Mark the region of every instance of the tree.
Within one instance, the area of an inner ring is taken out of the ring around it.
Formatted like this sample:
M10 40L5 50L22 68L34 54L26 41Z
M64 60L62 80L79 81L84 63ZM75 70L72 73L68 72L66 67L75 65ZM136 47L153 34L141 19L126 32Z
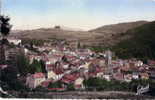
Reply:
M29 73L34 74L36 72L42 72L42 68L41 65L39 61L34 59L32 63L29 67Z
M81 45L79 41L78 40L77 48L81 48Z
M17 90L18 91L23 90L27 90L26 86L24 86L22 82L20 82L17 78L16 72L13 67L7 67L9 68L5 68L5 69L1 71L1 75L0 80L3 82L7 83L8 87L9 85L9 90Z
M6 40L6 36L8 36L10 32L11 26L9 23L10 19L10 18L6 16L1 16L0 14L0 33L2 37L1 44L0 43L1 47L0 45L1 52L0 53L1 53L0 58L0 64L4 64L5 62L5 56L4 53L5 55L4 44L8 43L7 38Z
M3 37L4 39L5 36L9 35L11 27L13 27L9 24L10 18L7 16L0 16L0 24L1 22L0 30L1 34Z
M49 88L62 88L62 82L60 81L58 81L54 83L50 83L48 87Z
M42 60L40 60L41 68L43 73L46 73L46 69L45 62Z
M70 91L74 91L75 90L74 85L75 84L68 84L67 86L67 90Z
M17 55L17 67L19 71L19 73L23 76L27 75L29 68L29 61L27 57L24 55L26 54L20 53Z

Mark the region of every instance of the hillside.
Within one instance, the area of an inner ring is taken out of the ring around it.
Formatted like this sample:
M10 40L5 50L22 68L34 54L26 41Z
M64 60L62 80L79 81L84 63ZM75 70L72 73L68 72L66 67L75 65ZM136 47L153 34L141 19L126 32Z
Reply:
M100 27L96 29L90 30L89 32L97 33L102 34L100 38L102 38L103 42L102 40L103 45L107 46L111 45L115 45L116 44L120 41L126 39L130 37L130 34L124 34L126 31L137 27L142 25L148 23L147 21L138 21L134 22L130 22L115 24L111 25L107 25Z
M96 45L98 44L98 40L97 42L95 37L100 37L98 33L92 33L85 31L79 31L65 30L61 29L47 28L42 28L40 29L30 30L16 31L12 31L11 36L16 36L20 38L24 38L37 39L43 39L41 40L50 39L58 39L65 40L69 42L75 42L80 41L82 44L87 45Z
M22 38L40 39L49 39L53 38L58 39L63 39L70 42L80 41L82 43L80 44L91 46L106 46L113 45L124 39L128 38L128 35L122 35L121 33L133 28L137 27L146 23L148 23L145 21L138 21L136 22L124 23L112 25L105 26L97 29L96 30L88 31L78 31L68 30L68 27L67 30L62 29L48 28L44 28L31 30L27 30L19 31L20 30L13 31L11 35L16 36ZM102 32L99 31L103 30L102 31Z
M123 34L130 34L131 37L125 40L120 41L118 44L113 47L113 49L116 53L116 55L122 58L131 58L133 57L143 59L147 59L147 58L151 59L155 59L155 51L154 53L155 49L155 20L154 22L150 22L148 23L133 29L129 30Z
M102 33L106 32L107 33L119 33L126 32L128 30L136 27L144 24L148 22L146 21L138 21L134 22L131 22L121 23L109 25L107 25L91 30L89 31L91 32Z

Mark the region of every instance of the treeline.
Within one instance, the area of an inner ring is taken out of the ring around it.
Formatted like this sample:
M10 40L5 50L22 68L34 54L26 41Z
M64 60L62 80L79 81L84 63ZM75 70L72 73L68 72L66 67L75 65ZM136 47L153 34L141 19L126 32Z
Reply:
M28 44L33 45L40 46L44 45L45 42L48 42L48 40L44 40L36 39L22 39L22 44Z

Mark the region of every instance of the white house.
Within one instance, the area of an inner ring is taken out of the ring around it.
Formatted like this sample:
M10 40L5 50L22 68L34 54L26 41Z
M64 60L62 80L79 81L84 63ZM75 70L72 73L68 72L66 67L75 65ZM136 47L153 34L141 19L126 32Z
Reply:
M49 78L56 79L57 75L52 71L54 70L50 70L48 71L47 72L47 76L48 80Z
M106 79L108 81L112 80L111 79L111 75L103 75L102 78Z
M19 39L12 38L8 38L8 40L9 42L15 44L13 45L17 45L21 44L21 40Z
M29 52L28 49L24 48L24 53L27 54Z
M139 79L139 74L137 73L133 73L132 76L133 79Z
M139 60L140 61L135 62L135 66L142 66L143 64L143 62Z
M79 78L75 80L74 85L75 89L83 89L84 88L83 84L84 78L80 77Z

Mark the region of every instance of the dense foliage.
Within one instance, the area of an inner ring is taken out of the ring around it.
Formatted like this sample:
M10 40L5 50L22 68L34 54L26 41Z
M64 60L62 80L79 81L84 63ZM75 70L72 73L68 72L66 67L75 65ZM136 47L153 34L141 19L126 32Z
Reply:
M9 35L11 27L10 22L9 24L10 18L7 16L1 16L0 14L0 21L1 25L0 28L0 32L2 36L6 36Z
M19 53L17 56L17 67L19 71L19 72L22 76L26 76L26 75L29 71L29 59L23 54L25 53Z
M138 58L144 60L144 61L149 58L150 59L155 59L155 51L154 53L155 49L155 22L151 22L147 24L146 24L131 30L127 31L126 35L127 34L131 34L133 36L130 39L124 40L119 43L113 47L113 49L118 57L123 58Z
M50 83L48 87L49 88L62 88L62 82L60 81L56 81L58 82Z
M18 80L17 73L14 69L13 67L7 67L9 68L5 68L5 69L1 71L0 80L1 81L7 84L7 89L6 87L2 89L13 90L18 90L16 91L23 90L28 90L24 84L24 83Z

